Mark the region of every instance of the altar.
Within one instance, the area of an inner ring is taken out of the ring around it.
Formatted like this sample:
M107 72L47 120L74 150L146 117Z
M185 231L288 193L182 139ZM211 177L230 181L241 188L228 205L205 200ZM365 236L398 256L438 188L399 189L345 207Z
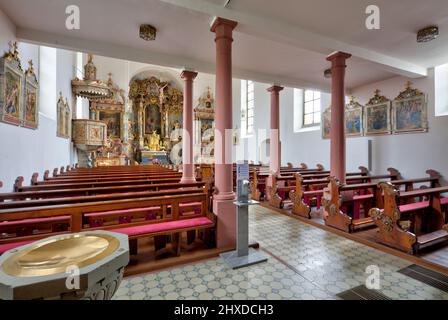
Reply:
M141 158L141 164L145 165L158 164L168 164L170 163L168 155L166 151L156 151L142 150L141 152L140 150Z
M173 148L177 145L181 138L182 134L182 126L183 96L182 91L174 87L173 83L160 80L154 77L141 79L136 78L131 81L130 85L129 98L131 102L134 116L133 122L135 135L134 142L136 149L138 161L143 164L154 164L156 163L169 164L174 162L170 158Z

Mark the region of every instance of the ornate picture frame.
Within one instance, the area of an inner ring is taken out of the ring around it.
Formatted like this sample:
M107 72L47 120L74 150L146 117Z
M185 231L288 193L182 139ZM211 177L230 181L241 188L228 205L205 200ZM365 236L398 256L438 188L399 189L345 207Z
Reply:
M10 50L4 55L0 61L0 121L18 126L22 125L23 107L22 95L24 74L18 52L17 43L10 43Z
M391 116L391 101L384 96L380 95L380 90L377 89L374 95L365 106L364 115L364 131L366 136L375 135L386 135L392 133Z
M408 82L405 90L401 92L392 102L392 125L394 134L426 132L428 131L428 123L427 104L426 95L417 89L410 88L412 83Z
M321 126L322 136L323 139L330 139L331 129L331 106L329 106L322 114Z
M57 104L57 132L56 134L58 137L68 139L70 136L69 129L70 131L70 126L68 122L69 122L70 117L69 113L70 113L68 104L67 102L62 95L62 91L60 94Z
M345 107L345 133L347 137L358 137L363 136L363 109L364 109L362 105L355 101L355 97L351 96L349 103Z
M29 67L25 74L24 102L23 113L23 126L27 128L34 129L38 129L39 111L38 98L39 86L37 78L34 71L32 59L29 62Z

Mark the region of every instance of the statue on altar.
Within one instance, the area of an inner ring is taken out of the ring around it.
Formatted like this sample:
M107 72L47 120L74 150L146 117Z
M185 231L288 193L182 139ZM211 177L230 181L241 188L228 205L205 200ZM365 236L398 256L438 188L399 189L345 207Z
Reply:
M160 151L161 147L160 146L160 136L155 130L150 134L149 139L149 150L152 151Z

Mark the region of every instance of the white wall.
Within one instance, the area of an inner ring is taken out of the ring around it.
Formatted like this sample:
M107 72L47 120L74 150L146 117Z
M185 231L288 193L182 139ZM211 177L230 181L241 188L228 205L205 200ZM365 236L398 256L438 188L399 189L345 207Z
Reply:
M307 128L295 132L294 95L294 88L285 88L280 94L280 137L282 145L282 166L290 162L297 166L302 162L307 163L311 168L318 163L322 164L328 169L330 165L330 145L329 140L322 140L320 128ZM271 84L255 83L255 131L257 134L252 137L247 138L249 154L247 160L257 163L264 160L260 157L262 142L269 138L270 118L270 94L267 90ZM364 138L351 138L347 140L347 169L351 171L355 170L361 165L367 166L368 162L368 141ZM240 116L241 102L234 104L234 129L236 124L240 128ZM328 94L322 94L322 109L327 108L330 102L330 98ZM237 80L234 80L234 92L241 89L236 86Z
M41 179L45 170L52 170L57 167L66 166L76 162L76 156L70 140L56 137L56 121L55 117L56 111L56 92L62 91L64 96L70 98L71 96L70 81L73 77L73 59L74 53L57 49L53 63L55 67L56 82L50 81L48 86L48 82L41 80L40 75L49 69L41 70L39 62L39 47L34 45L19 43L19 52L24 70L28 65L28 60L33 59L36 73L41 86L45 87L44 99L40 98L39 128L35 130L15 126L0 122L0 180L4 185L0 192L8 192L12 190L14 181L18 176L24 176L25 184L29 184L32 174L38 171ZM15 28L0 10L0 48L4 50L8 49L8 42L14 40Z
M393 166L400 170L403 176L410 178L413 177L420 177L425 175L425 170L429 168L434 169L440 172L446 177L448 177L448 149L447 145L448 133L448 116L435 117L435 83L434 70L430 70L428 78L412 79L412 86L426 93L428 98L428 109L429 133L421 133L380 136L371 138L373 149L372 154L373 166L374 172L384 172L388 166ZM392 100L403 90L408 79L401 77L396 77L388 80L364 86L353 90L353 94L361 104L365 104L373 95L374 90L378 89L381 90L381 94Z

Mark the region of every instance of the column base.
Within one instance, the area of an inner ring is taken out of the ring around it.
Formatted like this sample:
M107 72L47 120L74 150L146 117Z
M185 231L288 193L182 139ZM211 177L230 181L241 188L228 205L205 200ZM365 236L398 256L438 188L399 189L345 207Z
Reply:
M230 248L228 247L236 248L236 207L234 203L234 199L224 200L216 199L216 197L213 201L213 211L217 218L217 247L220 248Z
M193 177L182 177L180 183L193 183L197 182L195 178Z

